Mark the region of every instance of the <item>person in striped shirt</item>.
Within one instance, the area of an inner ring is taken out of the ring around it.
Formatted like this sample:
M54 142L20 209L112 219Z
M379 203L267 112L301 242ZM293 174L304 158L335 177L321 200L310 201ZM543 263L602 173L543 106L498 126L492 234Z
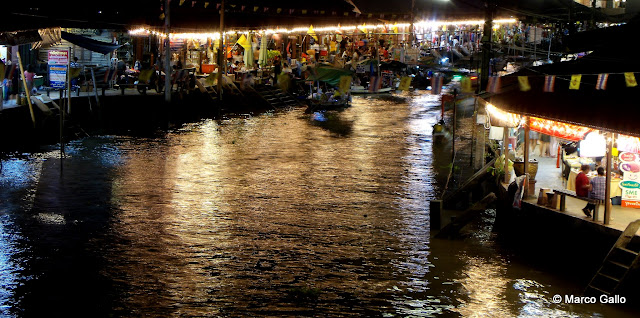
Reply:
M590 184L590 198L593 199L599 200L601 201L605 199L606 183L605 171L603 167L597 167L597 176L591 179ZM586 207L582 209L586 215L590 217L592 212L595 210L595 203L588 203Z

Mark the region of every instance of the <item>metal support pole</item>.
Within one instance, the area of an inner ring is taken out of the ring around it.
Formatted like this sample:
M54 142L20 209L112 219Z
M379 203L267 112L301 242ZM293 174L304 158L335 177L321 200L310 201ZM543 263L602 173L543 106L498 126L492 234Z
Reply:
M165 55L164 59L165 81L165 100L167 103L171 103L172 85L171 76L172 71L171 64L171 57L170 40L169 36L170 32L170 0L164 0L165 18L165 32L164 47Z

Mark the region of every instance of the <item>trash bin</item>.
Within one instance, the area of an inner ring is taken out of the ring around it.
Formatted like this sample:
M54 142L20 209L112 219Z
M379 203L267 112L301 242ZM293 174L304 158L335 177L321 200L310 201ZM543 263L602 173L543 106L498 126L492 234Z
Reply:
M621 205L621 196L614 196L616 197L612 197L611 200L612 205Z

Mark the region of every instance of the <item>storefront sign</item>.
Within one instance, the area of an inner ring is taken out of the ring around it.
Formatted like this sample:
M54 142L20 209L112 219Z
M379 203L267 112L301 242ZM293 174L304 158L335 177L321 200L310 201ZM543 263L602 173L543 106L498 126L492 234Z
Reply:
M638 160L638 155L634 153L626 152L625 152L619 155L621 161L626 162L633 162Z
M52 50L48 51L48 64L51 65L68 65L69 63L69 52L65 50Z
M66 88L67 66L65 65L49 65L49 75L50 87L60 89Z
M640 208L640 167L639 156L634 153L624 152L619 154L620 164L620 169L623 173L623 180L618 184L622 191L622 198L621 206L624 207Z

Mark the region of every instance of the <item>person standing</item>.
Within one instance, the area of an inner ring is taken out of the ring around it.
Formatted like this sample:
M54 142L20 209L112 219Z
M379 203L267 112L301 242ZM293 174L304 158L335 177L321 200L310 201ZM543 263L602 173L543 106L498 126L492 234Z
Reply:
M590 198L593 199L603 201L605 198L606 185L606 181L605 172L603 167L597 167L597 176L590 180L590 191L591 189ZM590 202L583 208L583 212L589 217L591 216L591 212L595 211L595 204Z
M33 87L33 83L35 75L35 73L31 64L29 64L28 66L27 64L27 68L24 72L24 75L28 91L31 92L31 91Z
M274 85L277 84L277 79L280 74L282 70L282 65L279 56L275 56L274 59L273 66L274 64Z
M542 133L541 132L539 136L540 144L540 156L543 157L549 157L551 156L550 145L550 141L551 139L549 135Z

